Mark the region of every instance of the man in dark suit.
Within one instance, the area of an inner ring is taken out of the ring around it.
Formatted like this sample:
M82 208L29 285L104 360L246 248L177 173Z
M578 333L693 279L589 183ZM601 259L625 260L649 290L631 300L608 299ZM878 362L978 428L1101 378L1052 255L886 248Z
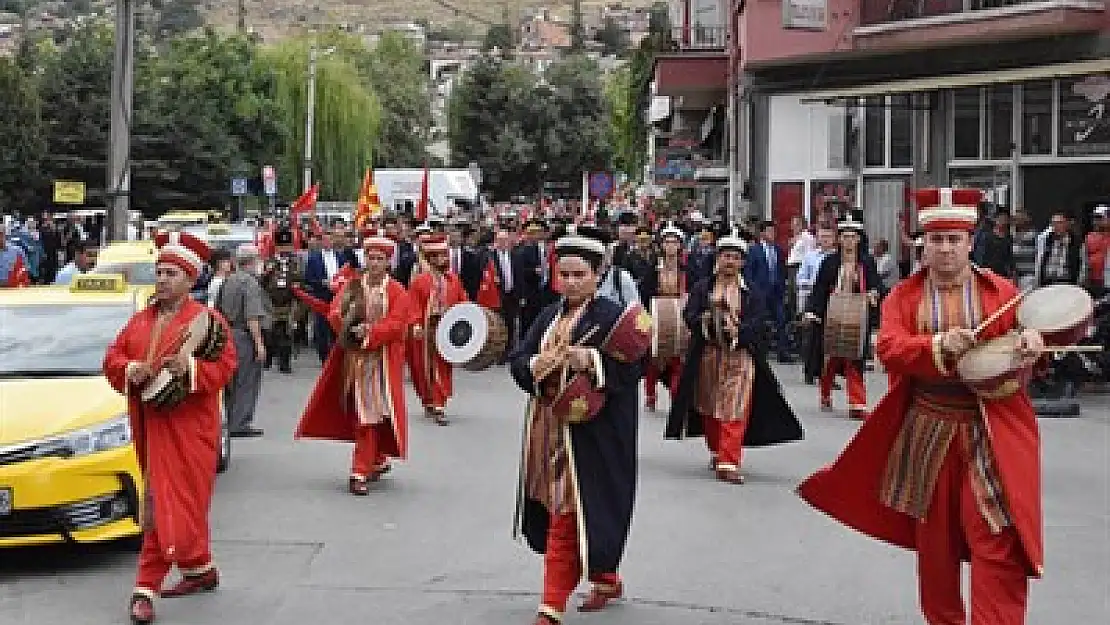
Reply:
M758 240L751 244L744 268L744 277L757 291L764 294L766 308L772 315L776 331L778 358L781 363L791 363L792 341L788 331L785 310L786 274L785 256L781 248L775 242L775 225L773 221L764 221L760 224Z
M449 234L449 245L448 254L449 270L458 275L470 301L475 301L481 282L483 267L483 256L476 248L465 246L465 240L471 228L464 224L455 224Z
M346 235L342 228L338 228L330 234L323 237L321 248L309 252L306 262L304 277L308 292L316 298L330 302L334 295L330 287L332 280L341 268L346 265L358 266L356 257L351 249L346 247ZM322 315L314 314L313 342L322 363L327 357L335 340L334 334L327 320Z
M407 288L411 277L413 268L417 260L415 248L403 233L399 219L395 216L388 216L383 221L384 235L395 242L398 250L392 255L390 273L393 278Z
M545 238L547 226L543 220L531 219L525 225L524 236L520 245L514 250L513 261L514 282L517 293L516 297L520 303L520 332L522 336L528 332L532 322L550 299L549 287L551 266L551 245Z
M501 304L500 312L508 330L508 340L504 357L515 348L520 311L520 299L518 287L519 282L517 273L514 267L514 251L512 247L512 238L509 232L503 229L498 229L495 234L492 247L485 251L484 257L494 265Z

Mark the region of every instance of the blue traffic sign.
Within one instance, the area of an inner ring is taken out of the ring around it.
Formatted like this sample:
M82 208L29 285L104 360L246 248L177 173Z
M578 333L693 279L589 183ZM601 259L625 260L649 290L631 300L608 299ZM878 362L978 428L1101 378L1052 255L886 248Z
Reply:
M590 174L588 184L590 196L596 199L604 199L609 197L614 191L614 179L611 173L605 172L595 172Z
M248 194L248 180L245 178L231 178L231 194L234 196L243 196Z

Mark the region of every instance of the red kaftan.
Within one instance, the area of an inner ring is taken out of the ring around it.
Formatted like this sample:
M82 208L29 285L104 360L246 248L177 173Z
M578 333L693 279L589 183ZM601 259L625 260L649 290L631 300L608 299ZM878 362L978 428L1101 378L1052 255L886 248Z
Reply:
M415 277L410 284L409 292L412 302L410 323L423 327L423 337L411 339L414 343L410 351L415 379L417 370L423 375L424 389L416 388L425 408L443 409L453 392L453 367L441 357L436 347L435 336L438 320L447 309L456 304L469 301L458 275L450 273L425 272Z
M140 391L129 384L127 378L129 364L147 361L148 354L161 350L184 330L197 314L209 312L231 333L221 315L188 298L173 318L161 329L156 328L157 307L151 306L135 314L108 348L104 360L104 372L110 384L120 393L127 395L135 450L146 480L147 506L151 511L140 564L140 586L158 593L163 578L173 564L186 571L208 566L211 560L208 515L215 482L221 427L221 393L235 371L237 361L234 343L229 341L215 362L193 358L190 368L190 392L181 404L171 409L158 410L142 403L139 398ZM143 568L156 570L154 574L144 573ZM151 340L158 342L151 350Z
M918 549L915 519L882 504L879 495L887 463L910 406L916 381L955 381L954 366L940 355L938 335L918 334L917 325L920 304L925 293L925 270L908 278L895 287L884 302L876 353L889 373L892 386L834 463L819 471L800 485L799 494L815 507L847 525L873 537L909 549ZM1020 541L1028 575L1041 576L1043 560L1039 430L1028 393L1019 392L1007 398L982 402L983 419L1007 508ZM1014 284L988 271L974 271L985 318L1017 294ZM1015 312L1011 309L981 334L981 341L1002 335L1016 326Z
M388 422L390 426L377 429L382 435L377 451L385 455L404 459L407 452L407 423L403 382L403 369L405 360L404 337L410 319L409 299L403 286L395 281L388 280L385 287L385 306L384 317L371 324L365 346L368 351L384 350L386 365L384 370L392 414ZM326 361L296 430L295 438L323 439L354 442L360 425L359 416L345 371L348 353L337 341ZM337 333L343 331L342 307L347 289L364 287L361 279L346 284L332 302L329 322Z

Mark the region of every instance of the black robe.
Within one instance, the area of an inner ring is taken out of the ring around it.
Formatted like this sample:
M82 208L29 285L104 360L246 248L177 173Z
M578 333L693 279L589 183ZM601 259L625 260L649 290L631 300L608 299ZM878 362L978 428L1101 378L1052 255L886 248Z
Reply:
M819 268L811 294L807 300L807 312L814 314L822 320L822 324L816 324L812 331L808 357L809 361L818 364L818 373L824 365L823 345L824 341L824 324L830 297L835 289L841 267L841 254L837 252L826 257ZM883 296L883 286L877 271L875 260L871 255L863 255L860 260L863 270L864 292L875 291ZM878 307L871 307L865 336L870 337L870 332L877 324ZM870 340L865 341L864 358L870 357ZM858 280L852 284L852 293L860 293ZM863 358L856 361L862 370Z
M750 351L755 369L751 399L752 403L743 445L747 447L760 447L804 439L802 426L785 399L782 388L766 360L766 347L761 340L765 311L762 297L745 287L741 291L741 323L738 343ZM702 417L696 412L697 388L702 356L707 342L713 338L702 334L702 314L710 308L709 298L715 285L715 277L696 283L691 289L682 317L691 331L691 340L678 392L673 401L664 433L665 439L679 439L704 435Z
M639 364L621 362L601 352L604 374L604 405L594 418L584 423L569 424L569 451L574 468L577 508L586 536L579 537L588 561L583 565L588 573L617 572L630 527L637 479L637 445ZM535 401L539 390L530 368L530 359L539 352L545 333L565 310L565 300L561 299L542 311L509 357L511 373L518 385ZM549 521L548 510L539 502L528 498L525 491L524 460L528 443L526 425L520 470L514 536L523 536L534 551L544 554ZM570 338L576 344L593 326L599 328L581 347L599 348L623 312L623 307L611 300L598 297L589 302Z

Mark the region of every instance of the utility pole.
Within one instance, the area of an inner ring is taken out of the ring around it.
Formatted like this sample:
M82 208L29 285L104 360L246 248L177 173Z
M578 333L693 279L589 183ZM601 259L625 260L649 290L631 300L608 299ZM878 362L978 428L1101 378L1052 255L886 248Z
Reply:
M307 193L312 185L312 149L314 129L316 80L318 52L315 42L310 48L308 85L307 90L305 143L304 150L303 193Z
M129 219L130 195L130 171L129 154L132 116L133 91L135 0L117 0L115 28L115 47L111 89L110 143L109 147L106 191L107 209L107 241L127 241L127 227Z
M245 0L238 0L238 32L242 34L246 32L246 19Z

